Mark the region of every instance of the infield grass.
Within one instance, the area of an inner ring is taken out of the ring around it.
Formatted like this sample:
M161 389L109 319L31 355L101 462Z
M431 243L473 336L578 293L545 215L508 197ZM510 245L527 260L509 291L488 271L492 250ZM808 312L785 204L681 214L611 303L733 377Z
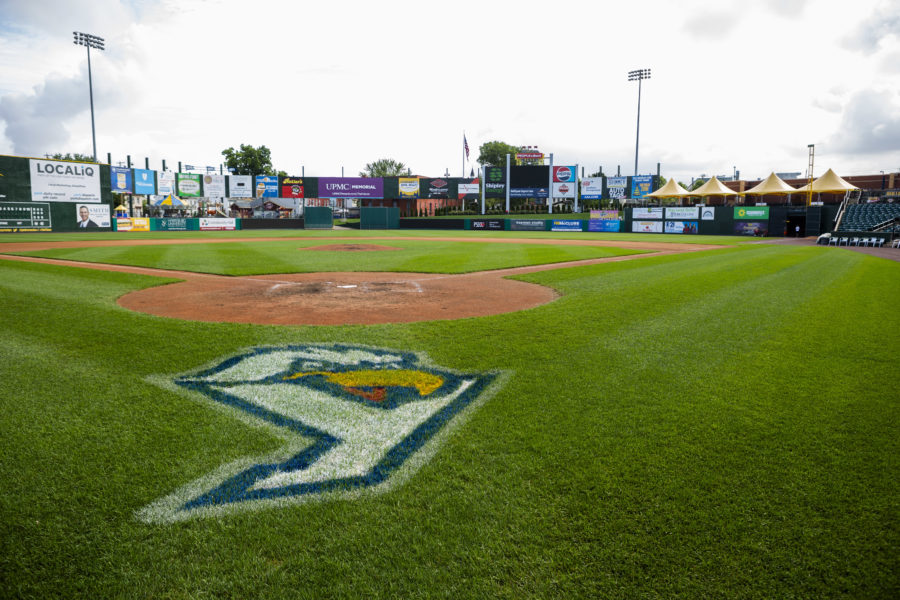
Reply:
M541 598L728 597L754 598L895 597L898 587L898 504L900 485L897 368L900 345L900 265L839 248L756 245L534 273L523 279L558 289L562 297L543 307L495 317L398 325L326 327L282 327L186 322L132 313L114 304L120 294L164 282L158 278L0 260L0 325L3 337L0 377L2 460L0 595L27 597L270 598L393 597ZM208 405L150 384L145 377L182 373L252 346L310 342L363 344L426 353L436 364L463 371L506 370L507 384L456 430L411 480L384 494L243 513L164 526L137 522L135 510L231 460L272 452L280 441Z

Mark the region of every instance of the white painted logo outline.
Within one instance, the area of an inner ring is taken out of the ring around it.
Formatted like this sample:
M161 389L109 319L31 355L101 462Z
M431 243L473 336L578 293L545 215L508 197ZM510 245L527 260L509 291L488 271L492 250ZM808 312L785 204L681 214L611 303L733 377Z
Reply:
M239 510L265 508L384 491L407 478L433 455L443 438L465 418L465 414L483 403L501 385L502 373L463 374L433 365L426 358L409 352L399 352L356 345L326 345L311 344L253 348L221 361L206 369L172 378L151 378L155 384L213 404L253 426L263 426L286 441L276 453L262 457L245 458L226 465L137 511L137 518L148 523L163 523L225 514Z

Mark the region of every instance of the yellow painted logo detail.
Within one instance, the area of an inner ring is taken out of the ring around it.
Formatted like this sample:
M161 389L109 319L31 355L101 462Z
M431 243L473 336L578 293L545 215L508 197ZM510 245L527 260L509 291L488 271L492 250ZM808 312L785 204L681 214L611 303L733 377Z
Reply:
M283 379L290 380L313 376L322 376L329 382L343 387L348 390L356 388L370 388L403 387L415 388L422 397L426 396L432 393L444 384L444 378L434 374L416 370L363 370L343 372L317 371L298 372Z

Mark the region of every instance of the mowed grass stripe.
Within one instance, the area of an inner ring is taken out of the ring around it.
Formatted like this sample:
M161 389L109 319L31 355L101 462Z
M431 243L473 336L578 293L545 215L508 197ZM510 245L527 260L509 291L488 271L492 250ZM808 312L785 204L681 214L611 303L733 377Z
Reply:
M304 241L252 242L233 242L203 245L168 245L162 254L159 246L64 248L19 254L41 257L182 270L229 275L246 275L293 272L378 271L444 273L460 273L502 268L635 254L640 251L606 247L479 243L465 242L429 242L410 240L391 240L388 244L401 250L356 252L332 251L314 251L303 249L323 244Z

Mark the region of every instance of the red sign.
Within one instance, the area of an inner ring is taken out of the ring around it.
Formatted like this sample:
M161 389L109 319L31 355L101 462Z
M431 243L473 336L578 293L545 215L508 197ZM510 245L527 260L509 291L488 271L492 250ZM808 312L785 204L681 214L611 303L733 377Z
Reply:
M281 193L281 197L288 198L304 198L304 187L301 185L282 185Z
M543 159L544 156L543 153L537 152L525 152L516 154L516 159L521 160L530 160Z
M574 171L572 167L564 166L554 166L553 169L553 182L564 182L573 181Z

